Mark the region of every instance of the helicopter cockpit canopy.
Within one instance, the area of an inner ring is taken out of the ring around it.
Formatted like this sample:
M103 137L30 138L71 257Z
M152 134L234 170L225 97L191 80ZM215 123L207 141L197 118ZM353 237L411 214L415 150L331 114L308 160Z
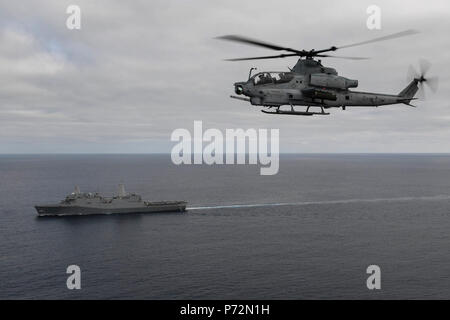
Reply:
M254 85L273 84L277 84L290 82L293 79L294 75L290 72L262 72L253 76L251 79Z

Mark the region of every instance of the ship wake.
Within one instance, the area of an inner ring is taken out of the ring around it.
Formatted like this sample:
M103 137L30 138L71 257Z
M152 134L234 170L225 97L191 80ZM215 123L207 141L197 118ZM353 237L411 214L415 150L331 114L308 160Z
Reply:
M388 198L356 199L329 200L321 201L286 202L272 203L241 204L220 205L212 206L206 206L188 207L187 210L197 210L220 209L247 208L268 207L291 206L323 205L336 204L361 203L393 202L416 201L429 201L446 200L450 200L450 195L438 195L434 196L405 197Z

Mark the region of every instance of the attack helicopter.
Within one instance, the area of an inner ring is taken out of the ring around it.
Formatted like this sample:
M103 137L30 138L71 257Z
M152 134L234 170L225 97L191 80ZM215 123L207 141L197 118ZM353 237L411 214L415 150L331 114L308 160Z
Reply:
M427 84L434 93L436 91L438 78L434 77L425 77L431 65L427 60L420 60L420 73L415 72L411 65L409 71L409 84L396 95L356 91L349 89L358 87L358 81L339 76L336 70L322 65L321 60L314 58L337 58L355 60L363 60L369 58L363 57L338 56L327 54L338 50L411 35L419 33L413 29L404 31L373 39L342 46L332 46L328 48L319 50L299 50L270 43L238 35L229 35L217 37L216 39L231 41L285 52L277 55L244 58L226 59L226 61L238 61L268 59L292 57L300 57L293 68L289 68L289 72L262 72L252 75L254 68L250 68L248 80L234 83L235 95L231 95L230 98L246 101L255 106L260 106L269 110L260 110L266 114L299 115L303 116L322 115L330 115L324 110L331 108L341 108L345 111L347 107L376 107L384 105L403 104L413 107L412 103L418 90L423 91L423 85ZM294 106L305 106L307 110L301 111L295 110ZM290 110L281 109L282 106L290 106ZM312 108L320 108L320 111L310 111Z

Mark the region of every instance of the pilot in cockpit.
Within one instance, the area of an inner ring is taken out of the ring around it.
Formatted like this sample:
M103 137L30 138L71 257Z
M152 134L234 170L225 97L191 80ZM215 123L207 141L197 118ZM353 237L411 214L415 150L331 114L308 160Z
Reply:
M272 81L272 79L269 73L263 73L260 77L260 84L264 84L271 83Z

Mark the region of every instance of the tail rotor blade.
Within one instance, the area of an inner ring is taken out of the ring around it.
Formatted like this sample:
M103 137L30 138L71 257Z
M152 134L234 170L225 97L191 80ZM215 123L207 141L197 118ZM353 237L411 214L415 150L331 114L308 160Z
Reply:
M425 91L425 86L431 90L434 94L438 88L438 77L435 76L431 77L427 77L425 76L431 67L431 63L424 59L420 59L419 63L420 73L418 73L412 65L409 66L407 76L410 83L413 79L418 87L417 96L420 100L425 100L426 96Z
M427 73L431 66L431 63L428 61L424 59L420 59L419 63L421 76L425 77Z
M414 79L418 78L419 76L417 72L411 64L408 69L407 76L407 82L409 82L413 80Z
M425 93L424 85L423 83L419 83L418 86L419 90L418 88L417 97L421 100L426 100L426 96Z
M426 79L425 83L431 90L434 94L437 91L439 83L439 78L436 76L432 77L430 77Z

